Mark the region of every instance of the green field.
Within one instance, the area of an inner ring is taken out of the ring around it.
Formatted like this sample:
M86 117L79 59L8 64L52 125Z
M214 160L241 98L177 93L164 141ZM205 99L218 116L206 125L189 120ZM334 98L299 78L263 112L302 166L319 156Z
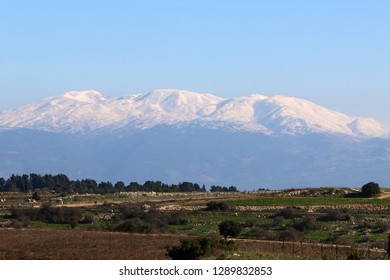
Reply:
M264 198L242 200L228 201L228 204L232 206L308 206L329 205L347 205L358 204L377 205L390 206L390 199L388 198L381 199L377 198L357 198L325 197L262 197Z

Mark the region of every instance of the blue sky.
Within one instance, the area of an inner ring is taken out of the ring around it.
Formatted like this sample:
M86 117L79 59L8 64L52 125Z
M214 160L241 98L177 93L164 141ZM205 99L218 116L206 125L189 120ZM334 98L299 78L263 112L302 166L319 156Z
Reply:
M254 1L202 0L126 1L72 0L44 1L0 0L0 111L9 109L70 90L94 89L111 96L120 96L131 93L145 92L159 88L174 88L211 93L223 97L238 97L256 92L266 95L282 94L308 99L319 104L348 114L374 117L390 125L390 1L385 0L361 1L357 0L319 1Z

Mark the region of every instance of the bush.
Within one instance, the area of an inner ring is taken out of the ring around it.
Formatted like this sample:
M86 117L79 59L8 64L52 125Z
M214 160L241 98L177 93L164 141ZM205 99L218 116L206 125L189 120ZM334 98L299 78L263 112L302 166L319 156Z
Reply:
M133 218L123 222L123 223L116 227L116 230L123 232L136 233L148 233L152 231L152 225L143 221L138 218Z
M184 211L176 211L178 212L166 213L164 214L167 216L168 224L171 225L184 225L188 224L188 216L186 212Z
M47 203L42 205L42 207L38 209L33 208L27 209L11 209L11 217L16 219L19 221L23 221L27 219L34 221L40 221L50 223L66 224L70 224L73 229L82 219L82 213L80 208L62 207L54 207Z
M125 219L137 218L143 216L145 212L140 206L136 205L121 205L119 209L119 214L115 215L118 216L115 218L119 220L124 218Z
M341 211L335 209L331 209L327 211L325 215L319 218L319 220L325 222L342 221L346 221L350 220L350 216L347 214L341 212Z
M244 224L244 227L248 228L252 228L258 225L258 221L257 223L256 219L248 219L250 220L246 220Z
M257 227L256 227L251 230L251 234L255 236L257 238L255 239L269 240L273 240L277 239L277 237L274 232Z
M272 225L272 226L277 227L283 227L286 222L286 218L283 216L276 216L273 218Z
M311 216L307 216L301 220L297 221L294 222L293 226L296 230L304 232L307 231L311 230L315 230L319 228L319 226L315 217Z
M297 241L302 241L304 236L302 232L298 231L293 228L289 228L279 233L279 238L280 240Z
M290 219L299 218L306 214L306 210L305 212L304 210L290 207L288 207L279 211L275 216L280 216L285 218L286 219Z
M151 232L161 232L165 231L168 225L183 225L188 223L187 213L183 211L175 212L160 212L154 209L151 209L147 212L139 207L135 206L124 206L120 208L120 213L113 217L115 221L119 221L126 220L113 229L115 230L126 232L148 233Z
M379 195L381 191L380 188L379 184L372 182L365 184L362 188L361 193L363 197L373 197Z
M204 210L209 211L226 211L230 210L230 206L225 202L223 201L221 202L211 201L207 203L207 208Z
M231 241L225 241L219 238L213 237L205 237L203 238L187 240L182 240L180 246L175 246L167 249L167 255L174 260L196 260L210 256L214 254L217 249L230 250L234 249L234 243Z
M95 220L95 216L91 215L87 215L82 219L83 223L88 224L93 224Z
M387 222L383 221L377 221L376 226L378 230L378 231L383 233L388 231L389 229L389 224Z
M240 233L242 229L242 225L240 223L233 221L225 221L219 224L219 230L220 234L224 236L226 239L228 236L233 237L237 237Z

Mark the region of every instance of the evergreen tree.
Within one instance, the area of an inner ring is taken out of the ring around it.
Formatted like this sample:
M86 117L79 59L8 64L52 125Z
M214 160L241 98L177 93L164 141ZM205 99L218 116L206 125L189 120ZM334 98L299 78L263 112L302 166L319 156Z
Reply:
M379 184L372 182L365 184L362 188L361 192L363 197L373 197L379 195L381 190L380 189Z

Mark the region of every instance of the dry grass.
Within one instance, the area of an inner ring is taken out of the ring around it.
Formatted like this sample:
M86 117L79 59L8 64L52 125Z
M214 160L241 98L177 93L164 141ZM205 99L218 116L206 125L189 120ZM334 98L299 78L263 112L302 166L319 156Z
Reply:
M179 244L180 236L164 235L147 235L105 232L73 230L46 230L42 229L32 230L24 230L2 229L0 232L0 259L15 260L25 259L62 260L113 260L117 259L132 260L159 260L168 259L165 255L166 251L165 247Z
M372 260L388 260L387 252L383 249L377 249L361 247L329 244L312 243L285 241L275 241L240 239L242 240L236 240L236 244L239 250L245 253L249 256L256 256L256 254L265 254L274 258L279 259L326 260L345 260L354 253L361 259Z
M0 229L0 259L9 260L35 259L48 260L159 260L170 259L165 255L166 247L178 245L180 240L194 237L175 235L151 234L133 234L110 232L71 230L25 229ZM273 258L278 259L346 259L353 249L364 259L387 259L387 254L383 249L353 248L349 246L307 243L236 239L235 243L239 251L243 254L241 259Z

